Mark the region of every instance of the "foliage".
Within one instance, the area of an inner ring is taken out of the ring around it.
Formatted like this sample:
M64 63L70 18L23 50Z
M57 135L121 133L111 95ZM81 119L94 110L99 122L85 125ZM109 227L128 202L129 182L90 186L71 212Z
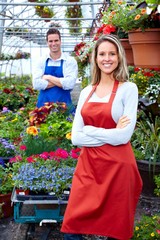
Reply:
M149 240L153 239L158 240L160 237L160 216L156 215L151 216L147 216L143 215L140 220L137 220L135 224L134 232L134 236L133 236L132 240L138 240L136 239L143 240Z
M8 60L23 59L29 59L30 57L30 53L21 51L21 50L16 51L18 52L11 54L13 55L9 54L5 54L3 52L0 57L0 60L5 61L3 60L7 60L10 61Z
M16 157L11 159L12 165L11 169L15 187L24 189L24 190L28 189L36 192L43 191L48 193L53 191L58 197L62 194L64 190L70 188L73 175L80 149L76 148L68 152L63 149L59 148L52 152L44 152L41 154L33 155L27 158L23 157Z
M155 181L156 187L154 191L155 194L159 197L160 197L160 174L155 176Z
M7 108L3 108L3 111L0 112L0 135L2 138L9 139L7 140L14 142L15 144L18 140L22 131L23 131L25 126L26 126L28 122L27 120L27 116L25 110L21 109L15 113L11 111L10 112Z
M160 84L160 69L158 68L139 68L131 67L130 65L130 81L134 82L137 85L140 97L141 96L148 95L148 97L150 96L152 100L153 101L155 100L153 99L158 99L159 92L159 88L158 87ZM149 93L149 88L158 89L154 91Z
M0 164L0 194L6 194L12 192L13 188L14 184L13 186L12 174L11 170L7 167L6 168L4 167Z
M147 3L142 1L143 0L137 0L131 3L130 3L126 0L118 1L117 3L117 0L112 0L110 7L105 11L103 13L102 19L102 23L109 24L111 24L124 31L127 32L131 30L138 29L142 29L143 31L147 28L158 28L159 26L159 13L157 12L158 2L154 5L152 5L151 13L147 14L147 9L146 11ZM149 3L148 6L150 6Z
M34 100L37 95L37 92L33 90L30 86L31 86L31 79L29 78L24 78L22 81L22 78L20 82L18 78L13 78L15 79L7 79L1 80L0 85L0 110L2 110L4 106L5 107L9 108L10 110L17 111L19 108L24 107L25 107L32 97ZM17 85L17 80L20 83L18 84Z
M137 122L136 128L132 136L131 142L134 150L136 159L139 157L142 158L138 160L146 160L150 163L148 164L155 164L156 162L160 162L160 120L157 115L156 119L155 117L155 123L151 122L144 113L145 112L140 112L141 116L140 114L138 121Z

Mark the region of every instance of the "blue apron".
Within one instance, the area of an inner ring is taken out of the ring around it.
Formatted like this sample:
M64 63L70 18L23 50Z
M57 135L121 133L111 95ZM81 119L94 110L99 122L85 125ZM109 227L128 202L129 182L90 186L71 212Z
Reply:
M37 107L39 108L45 104L47 102L64 102L68 105L66 106L71 106L72 104L71 96L70 91L71 90L65 90L57 86L55 86L53 87L48 89L42 90L41 89L38 98ZM63 60L61 60L61 65L59 66L48 66L48 60L50 59L47 59L45 68L44 75L51 75L57 77L63 77Z

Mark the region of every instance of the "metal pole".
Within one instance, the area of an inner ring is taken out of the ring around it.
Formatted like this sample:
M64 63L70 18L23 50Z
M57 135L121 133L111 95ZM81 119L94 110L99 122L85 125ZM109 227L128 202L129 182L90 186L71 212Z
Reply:
M4 29L3 30L4 26L5 20L4 18L0 16L0 57L2 52L3 39L3 35ZM5 5L0 5L0 12L1 12L4 14L1 16L5 15L5 7L6 9ZM7 0L2 0L3 3L7 3Z

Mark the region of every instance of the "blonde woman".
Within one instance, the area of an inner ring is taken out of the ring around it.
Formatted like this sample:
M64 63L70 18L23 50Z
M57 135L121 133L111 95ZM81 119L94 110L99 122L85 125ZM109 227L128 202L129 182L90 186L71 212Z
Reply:
M128 70L124 51L118 38L113 35L103 35L96 43L93 52L92 84L83 89L80 96L73 124L72 135L72 143L82 147L73 179L71 192L69 200L61 230L64 234L64 239L67 240L75 239L80 240L83 234L89 234L105 236L109 239L128 240L133 236L134 217L137 203L142 189L142 181L138 171L135 158L131 147L130 140L135 127L137 114L138 96L138 90L136 85L128 81Z

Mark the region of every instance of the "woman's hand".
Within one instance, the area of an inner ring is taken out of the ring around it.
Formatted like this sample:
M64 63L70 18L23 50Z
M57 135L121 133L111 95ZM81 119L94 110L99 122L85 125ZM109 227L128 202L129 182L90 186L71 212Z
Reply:
M119 118L116 128L124 128L125 127L130 123L130 119L126 116L123 116Z

